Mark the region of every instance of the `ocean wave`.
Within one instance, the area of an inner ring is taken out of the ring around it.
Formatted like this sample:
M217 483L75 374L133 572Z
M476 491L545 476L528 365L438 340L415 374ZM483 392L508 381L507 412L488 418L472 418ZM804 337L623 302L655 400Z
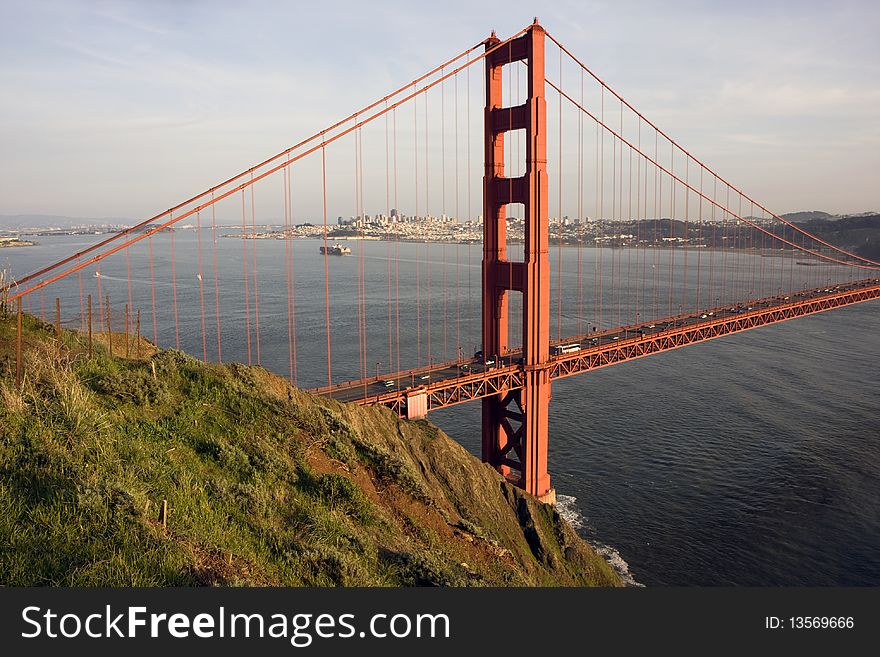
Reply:
M576 530L586 529L587 525L586 517L581 512L576 504L577 499L575 496L563 495L557 495L556 507L561 516Z
M634 577L627 562L623 559L618 550L612 546L584 537L591 546L612 568L626 585L632 587L644 587ZM581 536L589 528L587 519L576 504L577 500L576 496L558 495L556 506L559 513Z
M644 587L644 584L639 583L634 577L627 562L622 558L620 554L615 548L599 542L590 542L590 544L598 554L604 558L611 566L626 585L632 587Z

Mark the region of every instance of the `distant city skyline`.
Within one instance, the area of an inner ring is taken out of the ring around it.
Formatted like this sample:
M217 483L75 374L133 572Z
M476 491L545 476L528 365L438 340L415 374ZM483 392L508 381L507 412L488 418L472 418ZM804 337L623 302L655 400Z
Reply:
M880 45L876 38L880 9L874 2L622 2L508 2L502 18L496 8L453 2L435 6L398 2L369 5L345 2L277 3L66 2L2 2L5 37L0 43L0 85L0 215L35 214L144 219L279 151L485 38L493 28L502 36L516 32L538 14L542 24L651 119L716 170L778 214L811 209L843 214L880 209ZM351 211L333 207L329 213L332 222ZM316 208L304 207L301 222L316 214ZM366 214L386 211L371 201ZM473 200L469 215L479 213L479 200Z

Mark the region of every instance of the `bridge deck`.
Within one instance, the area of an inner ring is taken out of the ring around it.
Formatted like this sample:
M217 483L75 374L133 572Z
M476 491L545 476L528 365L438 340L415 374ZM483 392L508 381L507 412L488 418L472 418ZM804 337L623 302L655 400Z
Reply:
M880 298L880 279L866 279L829 288L803 291L790 296L772 297L710 309L698 314L681 315L566 339L553 344L578 344L578 350L552 355L547 365L553 380L750 329L844 306ZM448 362L369 379L347 382L330 387L312 389L313 393L363 405L385 405L402 416L407 416L407 399L417 395L425 400L427 411L487 397L503 390L522 388L523 368L519 363L521 352L517 350L499 357Z

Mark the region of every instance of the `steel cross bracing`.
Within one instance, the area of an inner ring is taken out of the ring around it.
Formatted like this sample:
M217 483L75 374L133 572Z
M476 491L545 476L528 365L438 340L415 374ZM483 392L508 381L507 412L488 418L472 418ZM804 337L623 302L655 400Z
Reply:
M673 317L654 321L655 331L649 333L643 324L565 339L566 344L580 338L585 341L595 338L607 343L584 347L577 352L551 356L545 367L551 380L562 378L743 331L857 303L880 299L880 280L869 279L856 282L832 293L804 292L805 296L784 301L772 297L741 304L731 312L730 306L715 309L711 319L701 319L695 316ZM377 384L376 380L350 382L329 388L313 389L315 393L364 405L379 405L389 407L402 417L413 417L408 399L425 399L424 412L484 398L522 388L525 367L515 362L521 354L517 349L502 358L512 363L464 374L455 361L431 367L383 377L406 383L423 375L446 373L446 377L423 385L406 387L389 392L364 394L365 382L367 387ZM481 367L478 361L469 361L468 367Z

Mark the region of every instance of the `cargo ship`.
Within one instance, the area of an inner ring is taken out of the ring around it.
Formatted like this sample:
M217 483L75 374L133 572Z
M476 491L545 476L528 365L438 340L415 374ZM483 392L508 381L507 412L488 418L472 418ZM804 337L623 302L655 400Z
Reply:
M318 251L322 254L343 256L344 255L351 255L351 249L347 247L337 243L327 247L321 245Z

